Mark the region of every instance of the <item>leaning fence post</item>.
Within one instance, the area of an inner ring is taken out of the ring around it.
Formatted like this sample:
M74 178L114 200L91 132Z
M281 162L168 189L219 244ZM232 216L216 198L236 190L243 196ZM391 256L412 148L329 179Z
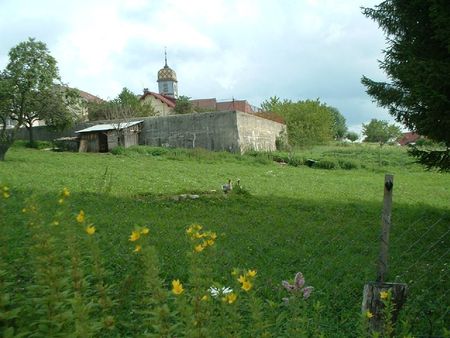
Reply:
M391 292L391 300L394 305L394 311L391 319L392 321L391 326L395 323L400 310L406 300L407 289L407 285L402 283L390 283L386 282L388 272L389 240L390 235L393 193L394 184L393 175L386 174L384 182L384 191L383 208L381 222L380 249L377 267L377 276L376 281L367 283L364 287L362 307L363 313L370 312L371 316L368 318L369 324L369 329L372 331L382 332L386 326L385 319L383 315L384 305L380 295L381 292Z

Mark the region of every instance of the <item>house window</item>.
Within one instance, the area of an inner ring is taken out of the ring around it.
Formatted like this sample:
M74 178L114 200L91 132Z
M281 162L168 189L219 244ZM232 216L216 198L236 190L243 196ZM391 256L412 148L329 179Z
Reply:
M169 84L165 83L163 85L163 91L164 93L168 93L169 91L168 85Z

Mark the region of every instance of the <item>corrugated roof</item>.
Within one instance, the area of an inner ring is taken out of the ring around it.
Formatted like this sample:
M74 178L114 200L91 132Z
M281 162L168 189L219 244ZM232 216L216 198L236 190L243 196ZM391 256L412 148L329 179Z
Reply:
M119 122L115 124L100 124L96 125L77 131L74 132L78 133L83 133L101 131L113 130L117 129ZM139 120L141 121L135 121L124 123L120 122L120 129L122 129L130 127L138 124L143 122L143 120Z

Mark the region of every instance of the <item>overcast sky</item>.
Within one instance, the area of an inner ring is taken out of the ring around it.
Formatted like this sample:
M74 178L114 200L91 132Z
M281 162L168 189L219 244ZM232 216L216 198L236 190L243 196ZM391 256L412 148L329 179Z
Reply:
M124 86L139 94L145 87L157 92L156 74L164 64L164 47L167 47L169 66L175 70L178 78L179 94L194 98L245 99L255 106L271 96L294 100L317 99L337 108L346 117L349 128L359 132L363 123L375 118L393 121L386 111L378 107L366 93L360 82L362 74L377 80L385 80L385 76L378 68L377 60L382 58L382 50L385 45L383 33L375 23L362 15L360 7L372 7L382 0L140 0L78 0L74 1L40 0L0 0L0 70L7 66L9 49L31 36L46 43L52 55L57 59L61 77L65 83L106 99L115 97Z

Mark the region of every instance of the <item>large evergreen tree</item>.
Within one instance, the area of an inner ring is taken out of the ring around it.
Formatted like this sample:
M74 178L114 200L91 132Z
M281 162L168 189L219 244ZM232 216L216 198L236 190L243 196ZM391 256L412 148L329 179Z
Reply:
M449 154L450 140L450 7L450 1L438 0L386 0L374 8L363 8L363 14L376 21L386 34L387 46L384 52L384 60L380 62L380 68L388 74L389 82L376 82L366 77L362 77L362 82L367 88L369 95L373 96L380 106L386 107L395 118L412 130L434 141L443 143L445 147L439 150L425 151L417 149L413 150L413 155L417 156L420 162L430 167L437 167L443 170L450 170L450 158Z

